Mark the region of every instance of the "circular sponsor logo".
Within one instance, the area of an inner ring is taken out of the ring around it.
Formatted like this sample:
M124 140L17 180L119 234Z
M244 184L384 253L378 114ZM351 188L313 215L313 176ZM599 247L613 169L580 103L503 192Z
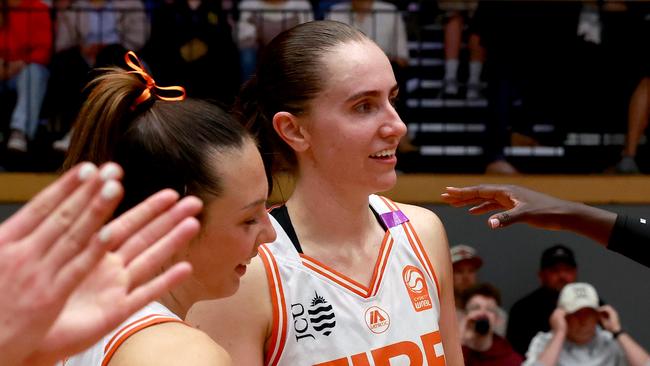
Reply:
M425 282L422 274L415 266L410 268L406 268L403 274L405 285L406 283L408 290L416 294L420 294L426 290L425 286Z
M365 315L365 320L367 325L371 332L378 334L385 332L389 328L390 324L390 318L387 312L380 308L376 306L372 306L366 310Z

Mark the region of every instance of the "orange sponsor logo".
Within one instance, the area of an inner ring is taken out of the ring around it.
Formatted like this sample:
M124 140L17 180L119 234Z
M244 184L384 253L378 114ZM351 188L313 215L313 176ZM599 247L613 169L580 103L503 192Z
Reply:
M372 350L368 352L361 353L314 365L315 366L370 366L370 358L375 366L391 366L391 360L408 358L410 366L446 366L441 340L440 332L436 331L421 336L422 347L415 342L409 341L405 341L399 342Z
M432 302L425 279L423 272L415 266L410 265L403 268L403 280L415 311L420 312L432 308Z
M377 306L373 306L366 310L365 315L365 320L368 327L373 333L378 334L385 332L389 328L390 324L390 318L387 312Z

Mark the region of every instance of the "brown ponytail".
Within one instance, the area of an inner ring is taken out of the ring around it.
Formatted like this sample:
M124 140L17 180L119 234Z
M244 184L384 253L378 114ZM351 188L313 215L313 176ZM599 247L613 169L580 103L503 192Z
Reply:
M90 161L96 164L112 161L119 163L125 171L124 183L125 195L119 213L133 206L160 189L172 188L182 195L193 194L205 200L222 193L221 179L215 166L223 152L242 147L249 134L234 118L215 105L203 101L188 99L181 101L165 101L152 97L132 110L133 103L147 87L140 77L119 68L109 68L88 85L92 90L81 111L76 122L70 148L64 167L68 168L82 161Z

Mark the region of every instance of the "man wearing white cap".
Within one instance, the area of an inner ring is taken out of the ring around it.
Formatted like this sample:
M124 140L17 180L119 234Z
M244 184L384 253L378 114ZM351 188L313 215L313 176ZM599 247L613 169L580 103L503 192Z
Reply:
M650 356L633 338L622 329L617 312L609 305L599 306L599 298L594 287L586 283L572 283L566 285L560 293L557 307L550 317L551 331L538 333L532 340L523 366L558 366L576 365L595 366L617 366L621 365L642 366L650 366Z

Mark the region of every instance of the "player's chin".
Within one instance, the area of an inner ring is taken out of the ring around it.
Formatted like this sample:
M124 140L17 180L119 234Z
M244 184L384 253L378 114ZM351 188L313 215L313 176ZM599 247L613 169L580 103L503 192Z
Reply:
M395 170L390 171L377 176L376 177L373 182L377 192L381 192L386 191L392 189L396 185L397 181L397 174Z

